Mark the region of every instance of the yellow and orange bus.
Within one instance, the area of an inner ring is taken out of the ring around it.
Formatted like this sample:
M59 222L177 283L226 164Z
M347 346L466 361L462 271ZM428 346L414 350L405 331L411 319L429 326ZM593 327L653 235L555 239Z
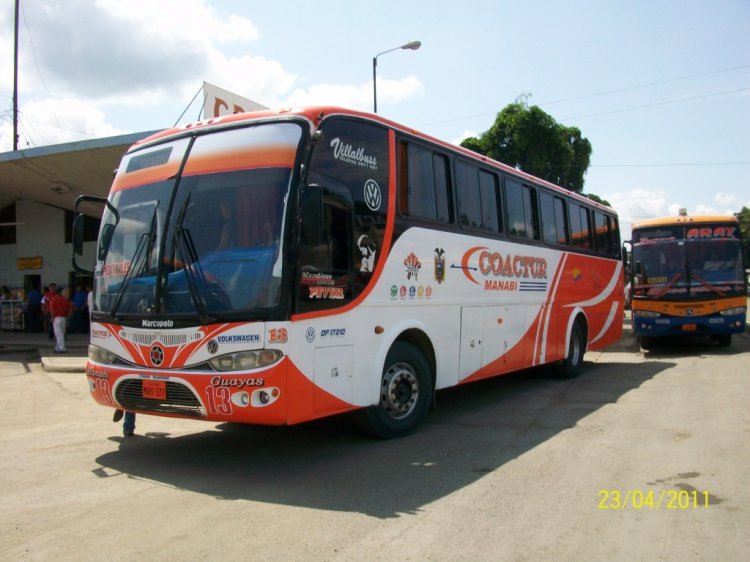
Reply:
M730 346L732 335L745 331L746 315L746 283L742 266L739 223L735 217L715 215L709 216L690 216L683 214L677 217L654 218L635 223L632 228L631 270L633 274L631 307L634 331L644 349L650 349L656 338L677 335L708 335L722 346Z
M86 250L95 259L91 341L87 374L92 397L102 405L147 414L259 424L293 424L355 409L371 433L388 438L410 432L424 419L436 390L548 363L562 376L576 375L586 350L602 348L621 337L623 305L623 268L617 215L612 209L501 164L372 114L331 107L317 107L298 110L266 111L220 117L159 133L134 145L123 158L105 205L97 248ZM76 236L76 252L84 249Z

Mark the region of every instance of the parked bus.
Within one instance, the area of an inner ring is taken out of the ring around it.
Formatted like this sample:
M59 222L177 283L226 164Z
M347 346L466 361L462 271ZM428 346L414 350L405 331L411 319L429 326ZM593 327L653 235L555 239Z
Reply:
M91 334L87 375L92 396L101 405L147 414L258 424L293 424L355 409L370 432L387 438L413 431L425 416L436 390L548 363L563 377L577 374L587 349L600 349L620 338L623 312L623 267L617 216L612 209L464 149L431 138L375 115L327 106L302 110L266 111L220 117L159 133L135 144L124 156L105 204L96 252ZM84 195L76 204L79 213L94 197ZM77 256L82 250L81 237L74 236Z
M730 346L732 334L744 332L746 319L746 287L741 256L739 220L731 216L683 216L645 220L634 224L632 230L631 270L633 274L631 307L634 331L644 349L648 349L657 337L677 335L709 335L722 346Z

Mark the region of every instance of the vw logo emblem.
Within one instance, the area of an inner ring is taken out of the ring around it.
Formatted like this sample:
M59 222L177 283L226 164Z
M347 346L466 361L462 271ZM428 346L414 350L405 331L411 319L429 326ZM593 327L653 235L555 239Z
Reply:
M309 327L306 331L306 340L308 343L312 343L315 339L315 329L311 327Z
M207 347L209 353L214 354L218 351L218 344L216 340L213 339L208 342Z
M364 188L364 199L366 204L371 211L376 211L380 208L382 199L380 187L374 180L370 179L366 181Z
M686 311L687 316L693 316L694 312L695 311L691 308L687 308Z
M164 350L160 346L156 345L151 348L150 354L150 358L153 365L157 366L161 365L164 359Z

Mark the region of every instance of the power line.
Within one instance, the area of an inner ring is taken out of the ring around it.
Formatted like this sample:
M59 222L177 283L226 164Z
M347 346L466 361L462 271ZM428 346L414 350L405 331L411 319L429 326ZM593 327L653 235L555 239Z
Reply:
M562 120L570 120L591 117L595 117L650 108L686 102L732 94L750 91L750 88L740 88L740 89L718 92L702 95L659 102L611 110L604 112L566 117L560 119Z
M584 99L628 91L670 83L696 78L737 70L750 67L750 63L737 66L686 76L668 79L660 81L647 83L589 94L568 98L547 102L540 103L539 105L550 105Z
M750 64L740 65L686 76L671 78L659 81L629 86L593 93L540 103L536 105L545 106L571 101L573 101L639 89L680 81L702 77L721 73L750 68ZM423 127L490 116L497 115L498 111L487 112L421 124L419 127ZM694 99L701 99L699 97L667 102L662 102L662 105L673 103L677 103ZM727 92L712 94L703 97L709 97L715 95L722 95ZM613 112L626 111L631 109L614 110ZM607 113L595 114L598 115L606 115Z
M687 162L681 163L652 163L630 164L591 164L589 168L626 168L649 167L690 167L729 166L739 166L750 165L750 161L735 161L731 162L699 162L691 163Z

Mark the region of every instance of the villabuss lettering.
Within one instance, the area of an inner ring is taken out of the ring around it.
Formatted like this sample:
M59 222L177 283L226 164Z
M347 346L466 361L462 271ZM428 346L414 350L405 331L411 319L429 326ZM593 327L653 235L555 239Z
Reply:
M343 142L337 137L332 140L330 144L334 150L334 157L338 160L357 165L367 167L374 170L378 168L376 156L371 155L367 155L363 147L355 149L349 144Z

